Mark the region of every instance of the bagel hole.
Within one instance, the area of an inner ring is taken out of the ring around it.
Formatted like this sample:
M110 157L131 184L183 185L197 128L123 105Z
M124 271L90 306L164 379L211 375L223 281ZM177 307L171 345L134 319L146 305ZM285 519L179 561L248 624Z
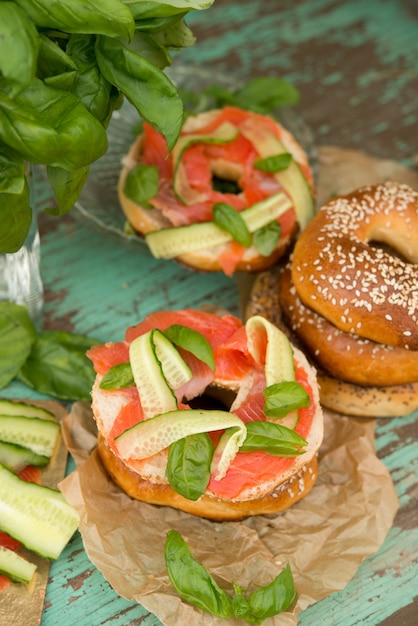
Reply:
M237 181L230 179L222 178L216 175L212 175L212 189L221 193L227 193L237 195L241 193L242 189Z
M370 240L369 243L370 247L375 248L373 249L379 250L404 262L408 262L408 259L404 256L402 254L398 249L385 242L376 240Z
M215 387L206 390L202 395L192 399L193 400L188 401L189 406L193 409L214 410L223 410L228 412L236 396L236 392L235 391L223 388L215 388Z

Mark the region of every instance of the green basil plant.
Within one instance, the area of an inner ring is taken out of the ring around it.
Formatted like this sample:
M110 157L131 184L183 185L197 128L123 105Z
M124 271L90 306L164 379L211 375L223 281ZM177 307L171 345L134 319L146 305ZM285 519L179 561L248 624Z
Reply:
M176 50L195 44L195 38L185 22L185 16L192 10L202 10L211 7L213 0L44 0L0 0L0 218L2 225L0 232L0 253L16 252L22 245L31 224L31 212L25 163L46 165L47 176L56 199L56 207L47 209L50 214L60 215L70 210L80 193L88 176L89 166L106 152L108 146L106 128L114 110L119 107L125 97L135 106L141 116L166 137L168 146L172 148L180 131L183 119L183 103L177 89L163 71L171 62L169 50Z

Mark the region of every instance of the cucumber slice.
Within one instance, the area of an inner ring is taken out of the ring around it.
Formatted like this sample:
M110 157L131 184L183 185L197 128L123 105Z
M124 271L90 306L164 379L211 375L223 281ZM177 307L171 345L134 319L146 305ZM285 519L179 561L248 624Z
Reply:
M55 415L46 409L35 405L3 399L0 399L0 415L14 415L28 417L37 417L43 419L47 419L52 421L56 421Z
M146 240L152 254L156 258L170 259L186 253L217 246L230 242L233 238L229 233L221 229L214 222L205 222L183 226L167 228L151 232L146 235ZM284 193L280 192L243 210L240 214L247 226L248 230L252 233L284 214L293 204Z
M159 331L155 329L138 337L130 344L130 361L133 375L141 400L141 404L145 420L151 418L158 414L177 409L177 400L170 383L176 388L191 378L191 372L172 343Z
M28 448L37 454L49 457L51 457L55 447L60 429L60 425L55 421L54 422L36 417L27 417L11 415L0 415L0 441L20 445Z
M274 175L276 179L283 187L292 199L295 208L296 214L301 230L303 230L308 223L313 217L315 213L315 205L313 195L308 183L297 162L293 159L288 168L275 173ZM240 126L241 133L253 144L261 158L265 158L279 154L287 153L288 149L267 128L260 124L256 126L251 122L243 122Z
M147 458L163 450L173 443L188 435L227 429L221 438L220 445L215 451L212 466L217 480L224 476L230 464L246 437L246 428L241 419L229 412L217 410L208 411L196 409L170 411L147 420L140 422L114 439L118 452L123 459L142 459Z
M16 473L20 472L25 466L30 465L41 467L46 466L49 461L49 457L44 455L37 454L28 448L10 443L0 441L0 463L12 471Z
M24 481L2 465L0 465L0 529L19 541L29 549L46 558L56 559L60 554L78 527L79 519L77 511L68 504L60 492L44 486Z
M155 353L158 359L161 364L164 376L167 382L173 391L190 381L193 375L191 370L182 357L176 347L163 333L158 330L153 330L153 338Z
M261 316L251 316L246 323L247 343L249 351L257 363L262 363L265 358L265 366L266 382L267 386L284 381L295 381L295 371L293 349L288 339L284 333L274 325ZM259 351L260 343L257 339L260 331L264 331L267 336L267 344L265 356Z
M0 546L0 573L6 575L13 582L28 584L32 579L36 571L37 566L10 549Z

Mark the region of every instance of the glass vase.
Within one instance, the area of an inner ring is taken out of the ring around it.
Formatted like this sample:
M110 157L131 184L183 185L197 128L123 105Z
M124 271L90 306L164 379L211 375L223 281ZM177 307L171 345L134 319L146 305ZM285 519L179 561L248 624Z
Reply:
M40 268L41 261L40 240L37 218L37 208L36 195L35 174L32 169L27 175L30 193L30 203L32 210L32 222L23 246L17 252L0 255L0 300L7 300L26 307L35 323L39 321L43 305L43 285Z

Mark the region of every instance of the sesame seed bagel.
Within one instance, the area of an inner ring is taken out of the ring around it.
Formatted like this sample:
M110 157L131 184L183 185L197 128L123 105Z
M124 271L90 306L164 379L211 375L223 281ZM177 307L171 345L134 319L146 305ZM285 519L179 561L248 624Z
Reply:
M278 275L277 304L280 311L281 326L286 329L291 340L302 348L318 370L321 405L343 414L365 417L390 417L406 415L418 407L418 193L406 185L389 182L371 187L365 187L348 195L335 198L323 206L299 238L288 264Z
M303 344L306 351L313 356L318 367L335 377L357 385L378 386L401 385L418 381L418 351L414 351L382 344L342 331L302 303L292 282L290 263L282 271L279 286L279 300L285 321Z
M324 205L301 234L294 248L292 266L292 279L299 297L302 302L340 330L386 345L418 351L418 193L408 186L392 182L364 187L350 194L337 197ZM396 250L400 257L372 245L373 240L385 244Z

